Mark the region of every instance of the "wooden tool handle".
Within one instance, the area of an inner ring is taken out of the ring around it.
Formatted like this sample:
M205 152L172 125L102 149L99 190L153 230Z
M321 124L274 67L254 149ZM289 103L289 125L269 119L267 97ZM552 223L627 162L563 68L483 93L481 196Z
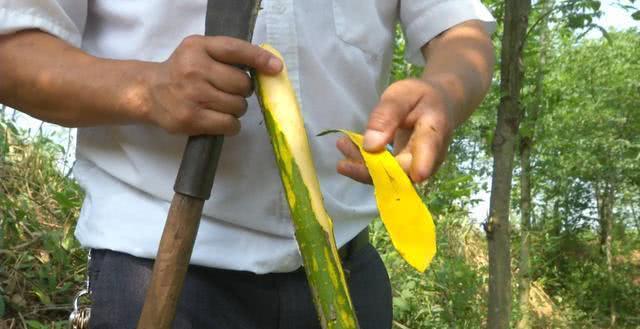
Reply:
M148 287L146 299L138 325L137 329L170 329L175 316L175 312L189 264L190 259L204 204L203 200L176 193L173 198L154 265L152 278Z
M221 136L191 136L188 141L174 188L175 193L161 239L145 301L137 329L168 329L172 327L176 309L187 272L205 200L209 198L214 178L223 139ZM220 35L251 40L254 26L260 6L260 0L208 0L205 24L205 36Z

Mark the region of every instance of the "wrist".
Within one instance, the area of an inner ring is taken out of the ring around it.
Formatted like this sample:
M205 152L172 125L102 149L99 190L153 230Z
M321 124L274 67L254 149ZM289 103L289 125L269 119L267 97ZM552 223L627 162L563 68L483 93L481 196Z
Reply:
M153 107L153 103L152 90L157 80L157 67L158 63L139 61L122 61L123 76L118 79L121 82L116 92L117 98L116 104L117 112L129 123L147 123L151 122L151 114Z

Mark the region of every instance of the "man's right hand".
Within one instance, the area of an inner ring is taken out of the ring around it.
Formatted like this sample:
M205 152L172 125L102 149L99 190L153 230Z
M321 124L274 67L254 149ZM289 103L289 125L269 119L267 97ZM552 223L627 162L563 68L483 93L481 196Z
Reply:
M175 50L168 60L151 67L150 75L146 85L148 96L142 107L142 119L157 125L172 133L195 135L205 134L212 135L234 135L240 131L240 117L246 112L247 106L246 98L252 94L253 90L252 82L247 73L235 66L250 67L267 74L276 74L284 67L279 59L264 49L239 39L224 37L188 36Z
M267 74L275 74L282 70L283 64L277 57L259 47L242 40L225 37L192 36L185 38L166 61L160 63L131 60L114 60L95 57L53 36L38 30L28 30L0 37L0 102L45 121L71 127L144 123L156 125L171 133L191 135L205 134L220 135L232 135L238 133L240 126L238 118L245 113L247 106L245 98L252 93L252 83L246 72L234 66L248 67Z

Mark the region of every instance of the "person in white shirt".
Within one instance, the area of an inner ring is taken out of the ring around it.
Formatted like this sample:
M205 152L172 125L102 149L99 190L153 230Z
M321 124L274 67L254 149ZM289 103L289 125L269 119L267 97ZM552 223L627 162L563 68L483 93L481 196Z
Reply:
M203 37L206 0L171 1L73 0L0 0L0 102L46 121L79 128L74 176L87 192L75 234L82 244L98 253L90 271L94 282L92 328L127 328L135 326L151 261L155 254L171 197L173 183L187 135L222 134L234 137L226 138L211 198L206 203L192 258L192 263L176 319L176 327L269 328L268 322L281 323L273 328L315 328L317 321L311 304L277 170L248 75L231 65L244 65L271 75L280 71L284 63L253 44L268 42L281 51L296 89L310 136L329 128L343 128L365 132L365 149L376 152L392 142L398 159L415 183L429 178L444 159L452 133L479 105L490 85L494 55L489 35L495 27L492 16L478 0L333 0L319 1L263 0L252 43L221 37ZM310 140L327 210L335 221L336 242L342 247L354 239L376 215L372 191L367 183L371 181L353 144L343 138L321 137ZM389 328L391 324L390 295L386 273L375 251L368 246L344 259L350 274L350 286L362 328ZM388 84L395 28L398 21L406 34L406 58L414 64L426 64L422 77Z

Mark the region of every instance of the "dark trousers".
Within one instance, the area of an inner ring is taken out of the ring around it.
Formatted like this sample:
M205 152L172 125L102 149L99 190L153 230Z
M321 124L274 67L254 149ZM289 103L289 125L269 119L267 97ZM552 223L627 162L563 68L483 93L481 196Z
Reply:
M259 275L248 272L222 270L191 265L188 272L174 322L174 328L251 329L315 329L320 327L304 271L300 269L294 272ZM151 260L134 257L130 255L106 250L93 250L92 259L89 270L92 290L92 310L90 328L95 329L109 328L118 329L136 328L145 295L146 284L150 278L153 264ZM391 291L387 272L376 250L368 244L342 261L361 329L389 329L392 325Z

